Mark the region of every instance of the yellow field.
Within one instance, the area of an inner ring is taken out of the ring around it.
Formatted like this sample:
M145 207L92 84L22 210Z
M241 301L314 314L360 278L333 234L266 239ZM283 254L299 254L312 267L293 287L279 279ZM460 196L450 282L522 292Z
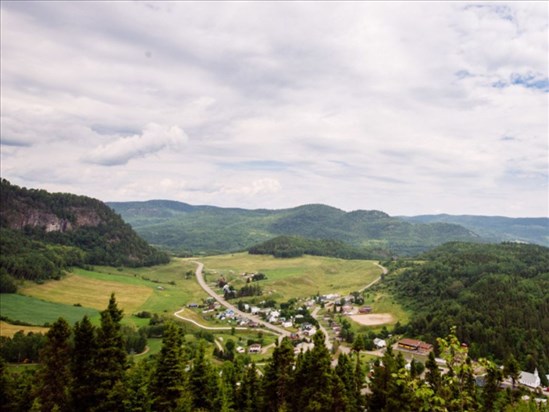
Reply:
M333 258L306 256L296 258L282 259L264 255L250 255L246 253L236 253L231 255L214 256L197 259L204 263L208 282L213 281L222 275L234 285L239 287L246 282L240 275L244 272L261 272L267 274L267 279L257 283L263 288L265 296L284 299L306 297L311 296L317 293L324 294L337 293L341 295L347 294L361 289L375 279L381 274L381 269L375 265L373 261L359 260L346 260Z
M20 289L20 294L42 299L48 301L69 304L79 304L86 307L102 310L106 308L111 293L115 292L117 304L127 314L137 311L147 300L153 293L153 288L141 285L132 285L114 281L101 280L79 275L70 274L61 280L57 281L50 281L41 285L29 283Z
M29 326L14 325L7 323L3 321L0 321L0 336L11 337L17 332L22 331L26 334L30 332L37 333L42 333L44 334L50 329L45 327Z

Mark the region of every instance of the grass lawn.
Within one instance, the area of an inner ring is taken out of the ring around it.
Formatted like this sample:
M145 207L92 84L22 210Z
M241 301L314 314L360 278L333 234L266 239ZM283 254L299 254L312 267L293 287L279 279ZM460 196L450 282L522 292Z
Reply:
M36 333L40 333L45 334L50 329L46 327L32 326L13 325L3 321L0 321L0 336L11 337L17 332L21 331L25 334L28 334L29 332Z
M98 311L92 308L78 307L71 305L46 301L32 297L15 294L2 294L0 301L0 314L14 321L19 321L35 325L42 325L55 322L61 316L71 324L81 320L84 315L88 315L92 319L98 319ZM106 307L108 302L103 305Z
M49 281L42 284L27 282L20 290L20 294L45 300L72 305L79 304L83 306L102 310L107 307L111 293L115 293L118 305L127 313L133 313L141 307L153 293L152 287L139 284L132 284L115 276L105 279L98 279L98 274L88 271L77 270L58 281Z
M257 283L263 288L264 295L277 299L285 299L307 297L318 293L322 294L337 293L343 295L360 289L379 276L381 271L372 261L360 260L345 260L333 258L306 256L296 258L282 259L264 255L251 255L247 253L234 253L236 254L206 257L199 259L205 266L206 280L213 283L221 274L237 288L244 285L245 281L240 275L245 272L260 272L266 274L267 279Z

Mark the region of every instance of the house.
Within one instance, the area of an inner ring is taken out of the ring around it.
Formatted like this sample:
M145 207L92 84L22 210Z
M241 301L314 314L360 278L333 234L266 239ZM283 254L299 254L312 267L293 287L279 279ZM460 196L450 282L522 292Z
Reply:
M379 349L386 347L387 345L385 340L379 338L375 338L373 341L374 345Z
M535 373L531 373L523 371L520 374L519 379L519 383L534 389L540 386L541 382L537 368L536 368L534 372Z
M257 314L262 310L258 307L255 306L250 308L250 312L255 315L256 314Z
M410 351L413 351L425 353L432 351L433 345L427 343L419 340L405 338L398 341L398 348Z
M257 344L253 344L248 348L248 352L251 353L260 353L261 351L261 345L256 343Z

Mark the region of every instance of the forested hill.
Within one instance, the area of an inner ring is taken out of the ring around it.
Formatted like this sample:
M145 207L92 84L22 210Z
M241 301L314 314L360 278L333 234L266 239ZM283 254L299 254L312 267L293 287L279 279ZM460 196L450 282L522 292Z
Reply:
M305 254L315 256L321 256L334 257L344 259L383 259L388 257L387 251L383 250L370 249L353 247L343 242L335 240L323 239L317 240L291 236L279 236L251 247L248 251L251 254L265 254L280 258L286 258L299 257Z
M413 255L451 240L476 241L480 239L474 232L459 225L444 223L423 224L410 223L378 211L360 211L347 212L325 205L306 205L290 209L276 210L252 210L206 206L195 206L173 201L154 200L143 202L112 202L108 204L121 215L145 239L153 244L166 247L177 253L185 252L194 254L228 252L247 249L254 245L281 235L290 236L298 236L311 239L328 239L344 242L354 247L389 251L401 255Z
M525 370L534 370L535 365L549 374L549 247L511 243L487 244L449 243L423 255L424 263L400 261L391 263L393 270L386 278L386 283L401 301L406 304L413 313L408 332L434 342L436 336L456 325L459 339L469 344L469 353L473 358L491 356L500 362L512 354L520 361Z
M0 189L0 230L2 231L0 239L0 269L16 277L33 279L46 278L58 276L63 267L78 264L101 264L135 266L152 265L169 261L168 256L152 247L135 233L131 226L125 223L122 218L106 205L98 200L87 197L70 194L50 193L46 191L22 188L2 179Z
M401 217L405 220L414 223L450 223L460 225L473 231L482 237L490 241L500 242L503 241L515 241L539 244L545 246L549 246L549 218L545 217L529 218L513 218L498 216L449 215L445 214L437 215L424 215L409 217Z

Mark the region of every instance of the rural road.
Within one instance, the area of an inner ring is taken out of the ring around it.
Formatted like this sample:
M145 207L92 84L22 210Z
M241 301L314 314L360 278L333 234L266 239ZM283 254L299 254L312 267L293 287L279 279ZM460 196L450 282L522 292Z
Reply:
M290 332L282 328L262 320L257 317L241 311L236 307L226 301L207 285L204 279L203 272L204 265L201 262L195 261L193 263L197 264L197 268L195 273L198 282L201 287L205 291L213 298L223 306L229 309L234 311L234 313L246 319L252 320L252 321L257 323L270 330L275 332L283 337L286 336L290 336Z
M330 339L327 331L320 321L319 321L317 317L319 309L318 305L311 314L318 322L320 330L324 333L325 337L325 344L327 348L331 351L333 347L333 345ZM381 280L381 276L379 276L359 291L361 293L365 290L369 288ZM379 267L382 271L383 275L385 275L388 273L388 269L384 267L378 263L374 264ZM340 346L339 349L341 352L349 354L350 348L344 346Z

